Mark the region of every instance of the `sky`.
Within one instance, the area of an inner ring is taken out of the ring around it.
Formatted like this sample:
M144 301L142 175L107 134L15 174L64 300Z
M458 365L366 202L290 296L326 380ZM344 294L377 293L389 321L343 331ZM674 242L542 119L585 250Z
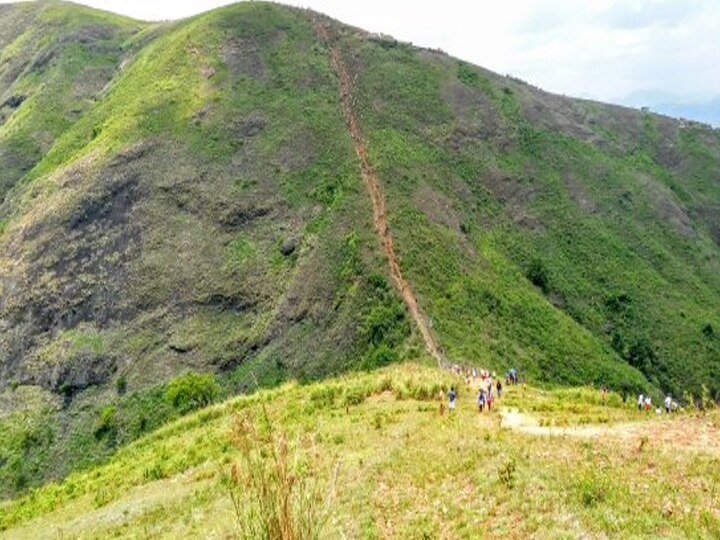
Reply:
M438 48L452 55L502 74L510 74L551 92L606 101L638 101L634 105L653 104L642 101L703 100L720 96L720 0L512 0L492 1L448 0L423 2L402 0L288 0L283 3L311 8L368 31L385 33L420 46ZM177 19L233 2L220 0L77 0L81 3L146 20Z

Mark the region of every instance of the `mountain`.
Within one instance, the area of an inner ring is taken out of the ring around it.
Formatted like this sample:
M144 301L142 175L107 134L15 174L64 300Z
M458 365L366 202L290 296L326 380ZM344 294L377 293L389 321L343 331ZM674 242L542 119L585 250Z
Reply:
M403 360L481 365L501 373L514 366L530 380L551 385L605 384L627 396L639 392L720 396L720 132L646 112L557 96L450 57L347 26L308 11L262 3L241 3L175 23L150 24L52 0L0 6L0 421L0 478L5 496L104 459L118 447L211 400L293 378L303 381Z
M720 98L705 102L687 103L660 103L651 107L653 111L673 117L706 123L714 127L720 127Z
M615 102L632 107L644 107L654 112L676 118L694 121L708 124L716 128L720 126L720 97L711 98L700 96L681 96L666 92L649 90L635 92Z

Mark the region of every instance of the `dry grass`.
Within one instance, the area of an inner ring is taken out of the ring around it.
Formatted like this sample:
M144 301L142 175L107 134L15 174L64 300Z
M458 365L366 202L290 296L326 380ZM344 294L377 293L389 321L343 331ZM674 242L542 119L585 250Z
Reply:
M553 434L532 435L503 427L499 413L519 402L531 407L552 404L553 420L566 414L571 429L586 429L575 420L604 407L593 402L598 392L509 388L492 413L477 413L474 391L436 369L406 365L367 374L354 375L307 386L293 384L220 404L184 418L120 452L108 465L69 478L62 484L41 489L25 500L0 506L0 522L13 527L4 531L8 538L54 537L61 531L64 538L153 537L163 538L296 537L343 538L610 538L716 538L720 532L720 461L711 448L720 446L716 428L720 421L717 412L664 418L637 414L631 404L606 407L612 420L594 437L575 437L553 427ZM438 401L418 389L452 383L460 388L457 410L440 416ZM142 471L161 464L165 477L156 481L145 478ZM615 430L638 425L637 435L615 436ZM680 450L679 436L702 442ZM650 435L641 452L637 450L646 431ZM333 480L339 461L343 463L336 485ZM327 496L337 486L330 505Z
M259 416L254 416L248 412L234 415L231 437L240 457L230 468L229 474L222 476L234 508L240 538L246 539L291 540L306 540L318 538L328 520L335 487L336 474L328 485L324 485L317 467L318 460L317 448L306 434L291 442L287 433L273 423L266 408L262 406Z

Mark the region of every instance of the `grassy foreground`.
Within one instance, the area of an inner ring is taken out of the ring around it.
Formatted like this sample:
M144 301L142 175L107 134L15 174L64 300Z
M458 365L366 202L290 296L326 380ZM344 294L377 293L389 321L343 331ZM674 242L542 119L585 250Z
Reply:
M181 419L120 450L107 465L70 475L64 482L39 488L25 497L0 504L0 535L9 538L38 538L179 537L230 538L237 534L232 502L221 478L239 458L229 436L234 415L257 420L266 412L277 431L286 432L298 477L312 469L316 482L331 491L331 477L338 472L324 538L368 538L587 537L717 537L720 533L720 460L716 414L681 414L671 418L640 414L612 393L602 405L599 392L591 389L559 390L517 387L509 389L490 415L475 410L475 383L470 388L450 374L410 363L367 374L357 374L306 386L292 383L213 406ZM568 424L567 430L533 435L511 428L503 418L511 410L533 416L543 425ZM451 383L459 386L459 406L452 414L440 414L439 393ZM581 431L588 422L598 429L591 434ZM676 430L683 435L676 438L658 436ZM701 437L703 444L685 444Z

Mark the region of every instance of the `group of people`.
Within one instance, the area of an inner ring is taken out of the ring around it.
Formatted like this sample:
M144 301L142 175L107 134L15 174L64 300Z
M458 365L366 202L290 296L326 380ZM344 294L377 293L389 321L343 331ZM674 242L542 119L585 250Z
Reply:
M466 385L470 385L475 380L480 379L480 384L477 397L477 404L479 412L482 413L486 407L489 412L492 408L496 395L498 399L502 397L503 384L496 374L492 373L485 369L467 368L458 365L454 365L450 368L454 373L465 376L465 381ZM517 371L513 368L505 374L505 383L507 386L512 385L517 385L518 381ZM450 411L455 410L457 394L455 387L451 387L448 393L448 407Z
M638 410L643 411L649 411L653 410L652 399L649 395L646 396L641 393L638 397ZM664 407L667 414L677 411L679 406L677 402L673 399L669 393L664 400ZM655 411L658 414L662 414L662 409L658 407Z

